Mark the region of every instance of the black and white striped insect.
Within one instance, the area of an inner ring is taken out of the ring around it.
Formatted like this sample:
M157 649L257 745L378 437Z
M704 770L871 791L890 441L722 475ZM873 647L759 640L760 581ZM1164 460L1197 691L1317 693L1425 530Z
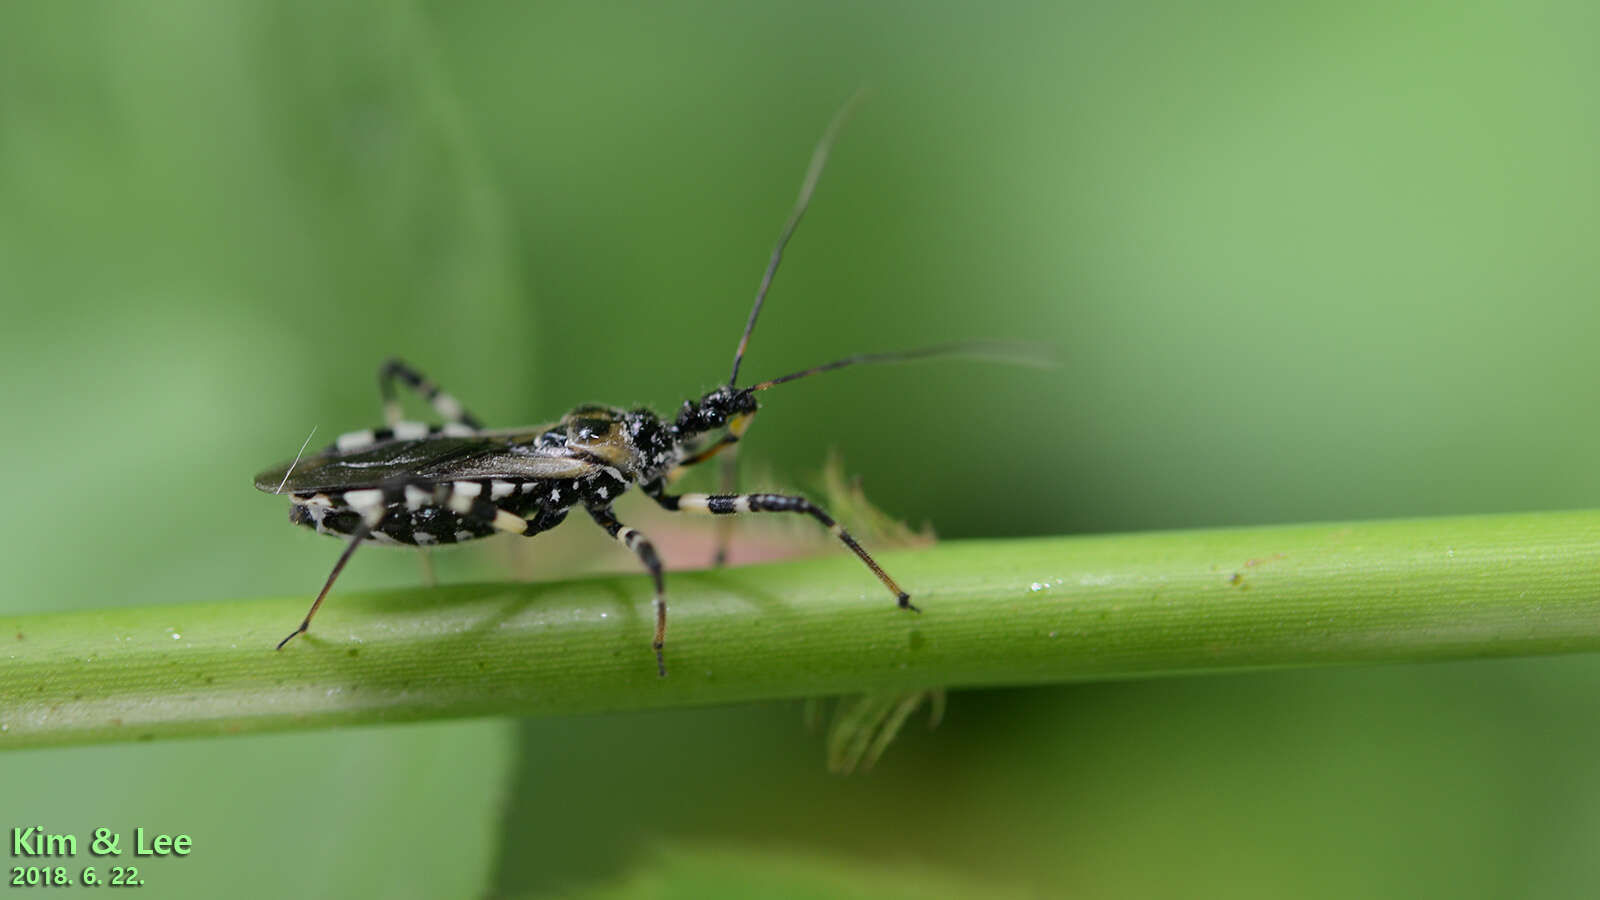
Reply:
M656 620L653 643L658 671L663 677L667 610L664 571L656 550L644 535L618 521L612 503L634 484L666 510L717 515L782 512L808 515L828 529L873 572L902 610L919 611L908 595L845 529L805 497L769 493L669 494L666 485L674 470L706 461L741 440L759 406L755 394L786 382L850 365L973 352L981 345L959 344L907 352L857 355L748 386L737 386L740 364L785 247L808 206L833 141L848 112L848 105L831 123L813 155L794 208L769 259L735 354L729 383L683 404L673 418L662 418L647 409L581 405L553 424L490 430L453 397L404 362L391 359L378 370L386 427L347 433L319 453L261 472L254 481L260 491L290 494L290 521L324 534L346 536L349 540L302 622L277 647L305 631L350 556L364 542L419 546L461 543L503 532L531 537L557 526L577 506L636 556L654 579ZM403 421L395 389L397 381L426 398L443 421L442 426Z

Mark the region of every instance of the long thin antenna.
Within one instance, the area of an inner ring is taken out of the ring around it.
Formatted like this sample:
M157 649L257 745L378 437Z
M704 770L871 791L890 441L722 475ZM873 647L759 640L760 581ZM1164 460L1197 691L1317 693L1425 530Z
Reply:
M314 425L288 469L278 488L274 491L274 495L280 494L309 443L316 431L316 426Z
M1042 368L1053 367L1057 363L1044 346L1033 344L1001 341L982 340L950 343L904 351L858 354L761 382L748 389L758 391L813 375L859 364L894 363L927 358L958 358L983 359Z
M865 89L859 89L834 116L814 151L794 208L779 237L762 278L742 336L737 347L728 386L736 385L743 356L786 246L804 215L827 161L833 143L854 109L865 95Z

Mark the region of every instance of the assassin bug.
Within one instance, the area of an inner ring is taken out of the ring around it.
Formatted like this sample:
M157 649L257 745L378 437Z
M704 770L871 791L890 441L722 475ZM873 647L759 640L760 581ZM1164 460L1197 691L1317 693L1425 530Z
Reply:
M744 387L737 386L740 364L785 248L806 211L833 142L854 102L837 113L815 150L794 207L771 254L737 348L728 383L682 405L674 418L664 419L649 410L590 405L576 407L557 423L490 431L458 401L405 362L392 358L378 370L386 427L348 433L314 455L259 473L254 483L262 492L290 494L290 521L324 534L346 536L348 542L300 625L277 645L278 650L306 630L332 585L359 545L366 541L417 546L458 543L503 532L531 536L555 527L577 506L637 557L653 578L656 619L653 644L659 675L665 676L666 593L662 562L647 537L617 520L611 503L634 484L666 510L717 515L789 511L813 517L860 559L894 597L899 609L919 612L906 591L828 514L804 497L771 493L669 494L667 477L679 468L704 462L741 440L759 406L754 394L784 383L846 366L970 352L990 345L963 343L906 352L856 355ZM425 398L445 423L435 426L403 420L395 388L398 381Z

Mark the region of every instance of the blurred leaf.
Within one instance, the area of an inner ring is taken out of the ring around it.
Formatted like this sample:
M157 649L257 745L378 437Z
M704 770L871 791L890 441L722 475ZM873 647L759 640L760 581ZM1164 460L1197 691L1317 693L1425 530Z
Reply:
M908 718L925 702L930 705L929 728L935 727L942 718L947 697L943 688L924 691L900 692L890 691L874 692L837 698L827 732L827 769L836 774L851 774L858 769L870 770L904 726ZM805 713L809 730L815 731L825 701L807 700Z

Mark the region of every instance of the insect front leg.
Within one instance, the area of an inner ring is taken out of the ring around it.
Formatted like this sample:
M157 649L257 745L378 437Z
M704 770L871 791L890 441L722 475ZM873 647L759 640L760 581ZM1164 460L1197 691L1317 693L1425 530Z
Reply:
M733 520L729 518L720 518L715 521L715 549L712 562L713 567L719 568L726 565L730 554ZM719 466L719 489L722 494L733 495L737 489L738 465L738 451L736 446L721 456Z
M730 433L708 447L682 462L667 475L668 479L677 479L687 467L698 464L720 454L719 479L720 493L733 494L737 487L737 448L738 436ZM717 569L725 565L729 557L732 537L732 521L718 519L714 525L714 551L711 565ZM725 453L721 452L729 447L734 448Z
M664 493L663 484L658 481L643 486L643 490L666 510L726 515L756 512L794 512L809 515L821 523L867 565L880 581L895 596L899 607L917 612L921 611L910 602L910 598L849 533L822 509L803 497L777 494L695 494L669 495Z
M483 425L479 419L466 410L454 396L442 390L424 375L399 358L390 358L383 363L378 372L378 379L386 423L391 428L403 419L403 413L395 391L395 381L399 380L425 399L446 423L461 424L474 429L481 429Z
M753 412L736 417L729 422L729 429L719 440L680 463L681 467L696 465L720 454L719 485L721 494L730 495L736 492L738 469L737 444L747 430L754 416ZM718 567L725 565L728 559L732 535L732 520L719 520L716 527L715 536L716 547L711 565Z
M620 523L609 507L590 507L586 507L596 522L612 537L636 554L653 578L655 591L656 626L653 643L660 678L666 676L664 661L664 642L667 614L663 568L658 555L649 540L641 533Z

